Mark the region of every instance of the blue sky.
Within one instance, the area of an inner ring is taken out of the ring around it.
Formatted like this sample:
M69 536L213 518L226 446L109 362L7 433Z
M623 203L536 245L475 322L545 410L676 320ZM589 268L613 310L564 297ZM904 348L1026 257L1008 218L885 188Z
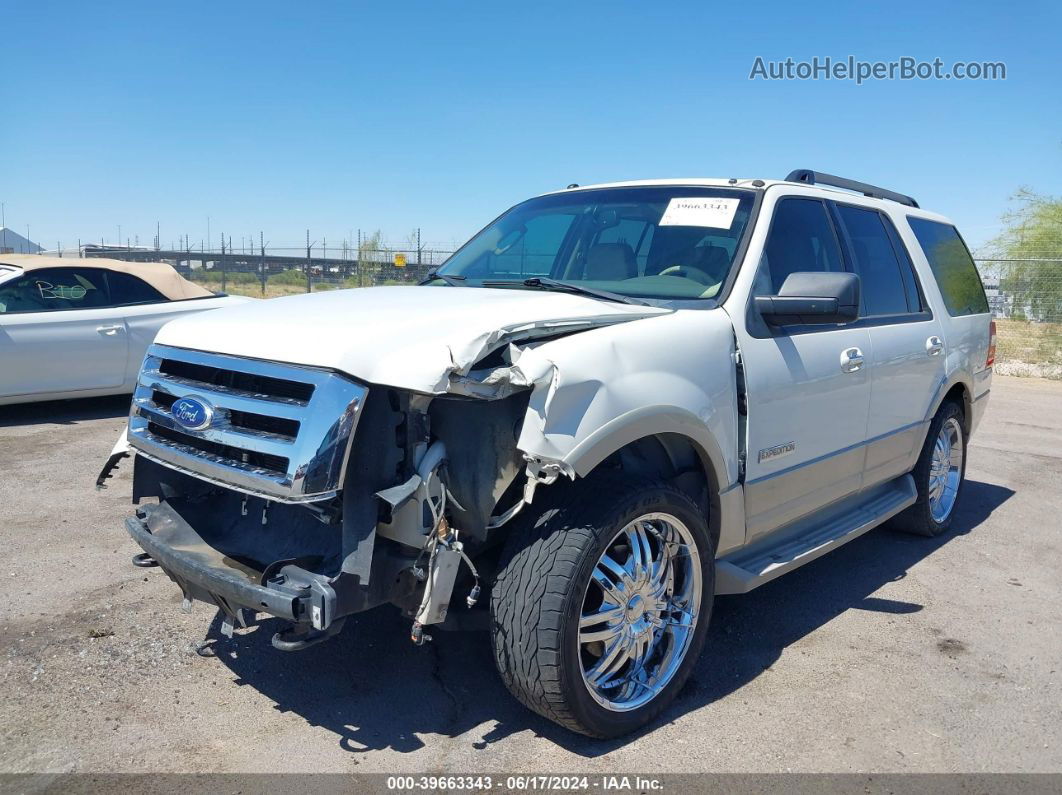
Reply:
M187 232L196 245L205 235L208 214L214 239L223 231L237 242L262 230L273 245L299 245L307 228L331 247L358 227L398 241L419 225L425 241L462 240L516 200L569 184L633 178L700 176L782 177L795 167L820 169L901 190L955 219L975 247L994 234L1010 193L1023 184L1045 193L1062 194L1062 7L1057 2L867 3L751 3L611 3L209 3L7 3L0 60L0 190L8 225L46 245L129 235L149 242L160 220L164 246ZM850 56L865 60L1004 61L1006 81L750 82L752 61Z

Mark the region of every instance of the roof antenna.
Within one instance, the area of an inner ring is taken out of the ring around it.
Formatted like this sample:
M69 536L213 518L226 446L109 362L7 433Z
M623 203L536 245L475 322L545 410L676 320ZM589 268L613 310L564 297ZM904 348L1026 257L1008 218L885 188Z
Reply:
M728 184L732 185L737 184L738 180L737 178L729 178L728 183Z
M565 189L571 189L580 187L578 183L572 183L566 186L568 187Z

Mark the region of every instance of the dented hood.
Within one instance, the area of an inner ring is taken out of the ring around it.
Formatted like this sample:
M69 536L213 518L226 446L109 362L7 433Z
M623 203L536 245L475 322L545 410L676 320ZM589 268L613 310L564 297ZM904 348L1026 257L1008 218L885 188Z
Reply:
M486 354L511 342L635 320L672 311L664 308L623 304L563 293L534 290L428 286L422 287L382 287L342 290L280 298L179 318L160 329L156 343L225 354L333 369L369 382L434 394L446 393L451 375L464 375Z

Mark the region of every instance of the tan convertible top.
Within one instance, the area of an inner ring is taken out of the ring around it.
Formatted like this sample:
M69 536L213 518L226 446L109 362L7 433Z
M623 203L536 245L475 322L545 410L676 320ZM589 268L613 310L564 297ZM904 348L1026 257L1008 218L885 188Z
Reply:
M28 272L44 268L81 266L115 271L129 274L141 279L149 284L170 300L178 300L211 296L212 292L185 279L169 264L161 262L128 262L112 259L91 257L85 258L46 256L27 254L0 254L0 265L10 265Z

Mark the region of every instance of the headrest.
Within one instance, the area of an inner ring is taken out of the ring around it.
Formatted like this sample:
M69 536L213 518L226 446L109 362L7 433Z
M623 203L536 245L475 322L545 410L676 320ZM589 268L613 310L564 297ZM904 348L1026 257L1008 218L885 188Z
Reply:
M628 243L603 243L592 246L587 253L585 269L585 279L592 280L611 281L628 279L637 276L637 263L633 250Z

